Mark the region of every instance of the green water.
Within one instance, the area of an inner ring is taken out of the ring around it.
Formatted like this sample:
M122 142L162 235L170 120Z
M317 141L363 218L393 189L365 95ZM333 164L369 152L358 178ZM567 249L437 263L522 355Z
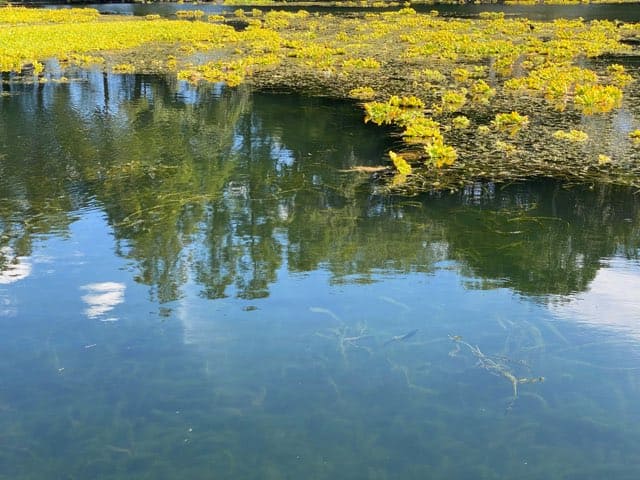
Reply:
M0 479L594 479L638 479L640 467L640 199L631 192L598 186L567 188L550 181L503 186L477 184L455 194L434 194L411 199L383 196L369 176L344 171L353 166L379 164L393 145L378 128L363 124L359 108L326 100L209 87L197 90L160 78L83 73L71 84L5 85L0 111Z

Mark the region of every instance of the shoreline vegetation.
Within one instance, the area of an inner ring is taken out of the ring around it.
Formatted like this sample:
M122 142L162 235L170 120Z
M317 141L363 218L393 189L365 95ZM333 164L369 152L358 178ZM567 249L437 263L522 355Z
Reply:
M500 12L483 12L474 18L442 18L435 9L422 15L405 3L390 11L351 12L347 14L317 13L239 8L230 15L208 15L197 9L177 11L175 18L100 15L95 9L31 9L20 7L0 7L0 66L4 86L1 95L9 95L11 82L67 82L77 68L96 68L115 73L170 74L197 87L219 81L233 87L246 83L257 89L300 92L352 100L363 108L364 120L396 138L396 146L379 164L387 168L376 174L389 191L411 194L429 190L454 190L477 180L504 182L547 176L582 183L607 183L640 188L640 90L637 71L627 66L640 58L640 24L597 20L592 21L557 19L549 23L509 17Z

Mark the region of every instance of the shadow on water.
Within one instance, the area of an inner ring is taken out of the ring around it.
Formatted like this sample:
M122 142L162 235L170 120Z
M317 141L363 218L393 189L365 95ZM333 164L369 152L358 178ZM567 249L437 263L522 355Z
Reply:
M3 359L0 363L0 464L7 466L0 478L300 478L583 478L637 479L639 394L637 327L592 315L589 295L595 287L629 285L638 278L640 202L634 193L610 187L568 187L549 181L500 186L479 183L455 194L434 194L412 199L379 195L370 176L347 171L355 165L380 165L390 144L352 105L326 100L208 87L195 90L165 78L87 73L67 85L9 85L9 95L0 97L0 298ZM626 312L637 310L637 301L627 299Z

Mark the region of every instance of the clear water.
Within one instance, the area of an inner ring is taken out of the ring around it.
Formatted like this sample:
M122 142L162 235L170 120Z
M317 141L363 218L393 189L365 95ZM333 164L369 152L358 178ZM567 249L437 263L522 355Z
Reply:
M378 128L363 124L360 109L346 103L211 87L196 91L162 78L86 73L70 84L5 85L0 107L0 479L6 479L474 479L637 479L640 471L640 201L633 193L599 186L566 188L547 181L506 186L475 185L462 192L407 199L381 196L368 176L343 171L354 165L379 164L390 145Z

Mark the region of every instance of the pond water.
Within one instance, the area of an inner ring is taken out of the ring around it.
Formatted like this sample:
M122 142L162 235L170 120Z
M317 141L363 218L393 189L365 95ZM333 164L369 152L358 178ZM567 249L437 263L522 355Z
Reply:
M640 199L631 192L596 185L568 188L548 180L503 186L479 183L457 193L408 198L384 196L370 177L345 171L353 166L380 164L391 145L378 128L363 124L361 110L347 103L210 86L196 90L161 77L103 75L89 72L68 84L5 85L0 112L0 478L219 479L638 479L640 468Z
M629 22L640 22L640 3L628 4L558 5L515 5L493 4L446 4L430 5L418 4L411 7L420 12L428 12L436 9L441 15L459 17L476 16L481 12L503 12L509 16L522 16L539 21L551 21L557 18L583 18L587 20L617 20ZM208 3L190 4L180 4L173 2L158 2L149 4L131 3L120 3L90 4L86 7L94 8L102 12L141 16L149 14L159 14L163 16L173 16L179 10L201 10L207 14L231 13L240 8L247 10L254 8L265 10L289 10L296 11L302 8L310 12L330 12L336 14L358 11L365 12L392 10L396 10L400 7L376 8L346 7L328 7L308 5L303 7L295 6L277 5L273 7L265 6L228 6ZM70 8L72 5L52 5L53 8Z

